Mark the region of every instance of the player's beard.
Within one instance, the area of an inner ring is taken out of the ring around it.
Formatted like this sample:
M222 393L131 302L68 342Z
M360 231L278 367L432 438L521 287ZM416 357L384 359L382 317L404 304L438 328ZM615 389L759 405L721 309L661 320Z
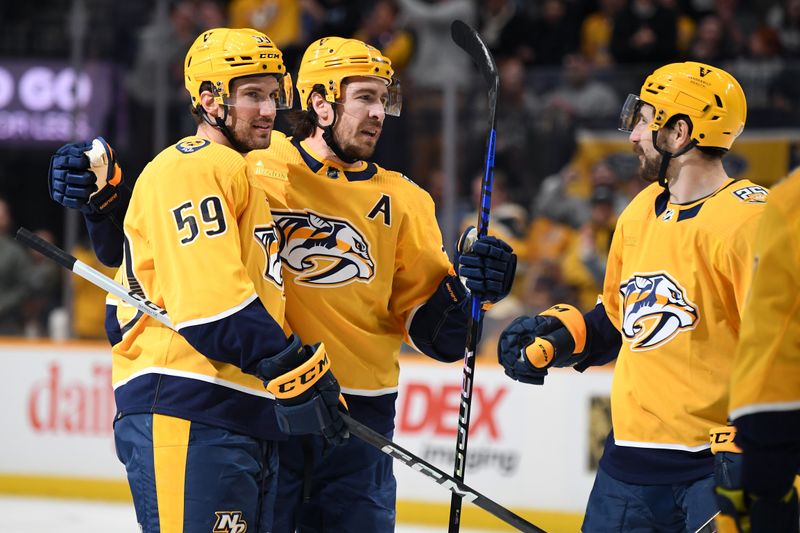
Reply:
M662 157L660 153L656 152L652 156L644 153L642 149L637 149L636 153L640 155L644 158L640 165L639 173L641 178L645 181L650 183L658 181Z
M253 122L249 122L245 125L241 125L233 128L233 136L240 146L248 151L268 148L270 144L272 130L273 126L273 122L258 121ZM265 127L269 126L269 133L265 136L257 134L262 130L255 129L255 123Z
M356 138L361 134L361 127L360 125L349 135L342 132L342 123L336 123L333 129L333 139L347 159L354 160L369 160L374 153L377 142L380 136L380 128L378 128L379 133L373 144L367 144L363 142L359 143Z

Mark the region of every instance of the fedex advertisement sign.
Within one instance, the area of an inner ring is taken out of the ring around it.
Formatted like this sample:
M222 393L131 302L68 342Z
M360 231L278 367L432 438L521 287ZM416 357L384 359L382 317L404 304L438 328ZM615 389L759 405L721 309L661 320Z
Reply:
M77 72L65 61L4 60L0 61L0 140L27 144L44 142L51 143L62 143L77 138L93 137L99 132L111 106L111 81L112 69L108 64L98 63L87 64L82 71Z

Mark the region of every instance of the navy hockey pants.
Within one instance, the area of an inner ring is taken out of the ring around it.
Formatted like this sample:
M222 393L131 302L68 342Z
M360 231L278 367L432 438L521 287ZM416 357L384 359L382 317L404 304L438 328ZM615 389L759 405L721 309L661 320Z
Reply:
M212 531L224 531L232 533L269 533L272 526L277 477L277 444L272 441L263 441L223 429L159 414L134 414L125 416L115 421L114 430L117 455L126 468L137 519L144 533L208 533Z
M711 475L692 482L667 485L640 485L627 483L617 480L599 468L590 496L582 528L583 533L606 532L643 533L658 532L682 533L687 531L693 533L718 511L714 493L714 477Z
M396 494L396 481L393 474L392 458L352 435L344 446L334 447L327 444L322 436L297 436L279 443L280 467L274 533L302 533L365 533L390 533L394 531L396 518L395 506ZM310 440L313 464L309 497L308 501L303 501L304 460L303 439ZM393 431L383 435L392 439Z

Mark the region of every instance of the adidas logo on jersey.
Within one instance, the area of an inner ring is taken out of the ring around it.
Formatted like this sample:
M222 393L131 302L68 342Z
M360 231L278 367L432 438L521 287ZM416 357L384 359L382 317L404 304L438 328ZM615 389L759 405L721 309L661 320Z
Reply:
M682 331L694 329L698 319L698 308L686 296L684 288L665 272L637 274L621 283L620 290L623 300L622 332L625 340L631 341L631 351L642 351L656 348L668 342Z

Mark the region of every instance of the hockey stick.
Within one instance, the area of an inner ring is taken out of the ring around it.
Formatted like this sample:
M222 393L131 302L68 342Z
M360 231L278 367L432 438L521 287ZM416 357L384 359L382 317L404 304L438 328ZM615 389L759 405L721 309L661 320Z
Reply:
M485 157L485 170L483 179L477 230L478 238L486 235L488 231L494 164L496 132L496 120L495 116L499 78L495 62L487 47L475 30L460 20L455 20L451 26L451 35L454 42L461 48L468 53L481 72L488 86L489 110L489 131L487 139ZM466 462L467 448L477 341L481 327L481 301L473 295L471 301L471 313L469 319L464 358L461 401L459 410L455 457L454 476L456 480L463 481ZM448 533L458 533L460 527L462 498L458 493L452 492Z
M708 519L695 533L717 533L718 531L716 524L716 517L721 513L718 511Z
M463 483L446 474L436 467L347 415L343 413L341 415L351 432L362 440L415 470L425 475L449 490L523 532L540 532L544 531ZM19 228L15 239L100 288L112 294L168 327L174 329L166 311L156 304L130 291L98 271L87 265L65 251L37 236L25 228Z

